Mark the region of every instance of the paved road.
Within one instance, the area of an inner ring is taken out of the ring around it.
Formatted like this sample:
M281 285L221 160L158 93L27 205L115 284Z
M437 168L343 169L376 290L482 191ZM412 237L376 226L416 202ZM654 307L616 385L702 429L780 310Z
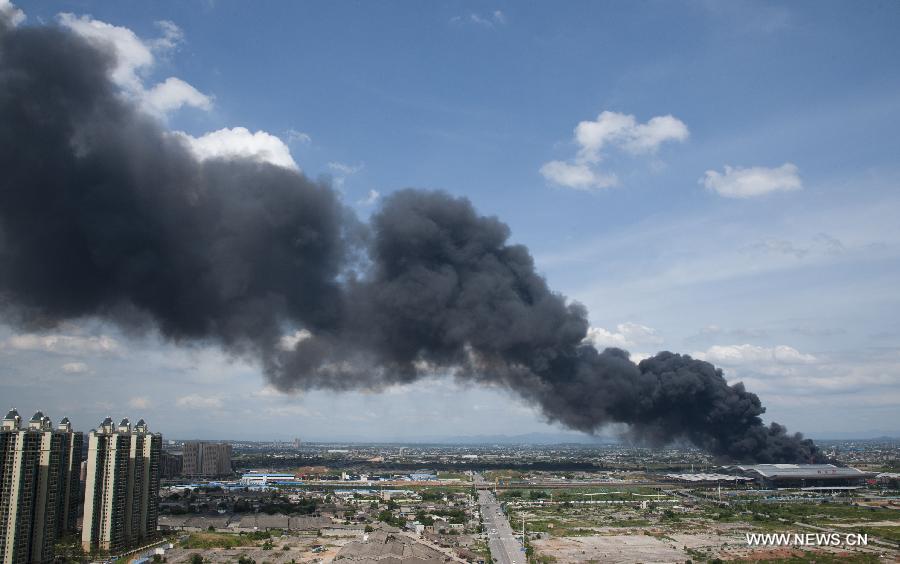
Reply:
M514 537L512 529L508 520L502 513L499 503L493 493L487 489L479 489L478 493L481 512L487 534L492 557L501 564L525 564L525 553L519 540ZM476 474L475 478L476 484L485 483L482 475Z

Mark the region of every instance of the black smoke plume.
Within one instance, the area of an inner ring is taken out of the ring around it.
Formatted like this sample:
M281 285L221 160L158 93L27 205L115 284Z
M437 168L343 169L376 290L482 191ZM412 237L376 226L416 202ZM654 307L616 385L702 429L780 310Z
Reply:
M402 190L387 198L368 226L358 223L327 183L311 181L296 171L239 158L198 161L181 141L125 100L109 78L114 55L57 27L11 27L0 21L0 305L9 324L48 329L66 320L97 316L125 327L152 326L173 342L213 342L233 354L256 358L280 389L309 388L357 389L409 382L428 374L451 373L461 379L506 387L541 408L547 419L591 434L609 423L626 423L635 436L655 444L685 439L725 459L766 462L809 461L821 458L814 444L776 424L764 426L759 398L739 384L729 386L718 369L705 362L665 351L635 365L624 351L586 345L587 311L549 289L525 247L508 243L509 228L496 218L479 216L468 201L438 192Z

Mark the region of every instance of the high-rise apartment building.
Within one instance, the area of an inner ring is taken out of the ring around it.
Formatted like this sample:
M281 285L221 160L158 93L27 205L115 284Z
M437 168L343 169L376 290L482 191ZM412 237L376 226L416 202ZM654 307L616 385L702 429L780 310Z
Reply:
M52 562L54 543L59 533L73 529L79 494L78 472L81 456L81 434L73 432L66 418L55 430L49 418L38 411L23 429L19 414L12 408L0 424L0 563L7 564Z
M157 537L159 474L159 463L162 440L161 435L151 433L142 419L133 428L126 418L116 427L109 416L88 436L88 454L85 487L84 513L82 527L82 545L86 552L104 551L113 553L151 541Z
M230 444L224 443L210 443L195 441L184 442L183 451L182 473L186 476L196 477L205 476L224 476L233 473L231 462L232 448Z
M68 418L63 418L57 428L58 432L62 434L62 445L60 461L61 475L57 514L57 535L75 530L81 502L81 482L80 478L82 461L83 433L73 431Z
M177 477L182 475L183 458L181 454L162 451L160 462L160 474L162 478L169 479Z

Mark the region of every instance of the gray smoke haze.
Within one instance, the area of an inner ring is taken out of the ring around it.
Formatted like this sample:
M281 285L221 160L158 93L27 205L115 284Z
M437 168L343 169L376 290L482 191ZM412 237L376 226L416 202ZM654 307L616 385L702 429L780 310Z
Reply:
M174 343L213 343L233 354L256 359L280 389L374 389L443 372L467 381L503 386L538 406L548 419L590 434L611 423L627 423L634 437L659 444L685 439L724 459L767 462L808 461L821 458L814 444L776 424L763 425L760 399L739 384L729 386L719 370L705 362L665 351L636 365L619 349L600 351L584 342L588 327L586 310L549 289L525 247L508 243L509 228L496 218L480 216L468 200L437 192L402 190L387 197L368 225L361 224L327 183L314 182L295 171L240 158L197 161L182 141L121 97L109 78L114 56L55 26L13 28L0 22L0 302L6 322L22 327L48 329L66 320L97 316L124 327L152 327Z

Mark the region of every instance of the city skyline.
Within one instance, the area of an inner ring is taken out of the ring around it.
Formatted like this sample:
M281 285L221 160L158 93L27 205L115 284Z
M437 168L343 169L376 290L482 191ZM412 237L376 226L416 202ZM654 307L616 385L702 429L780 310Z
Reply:
M896 4L873 4L863 11L835 3L818 10L810 3L756 5L751 18L746 5L661 4L653 14L618 5L583 6L594 18L565 7L457 4L376 7L272 6L262 12L234 5L161 3L148 6L15 2L25 17L20 26L47 24L118 40L131 58L117 70L120 86L172 131L185 131L197 151L245 151L316 177L329 174L343 202L364 221L392 191L408 186L439 188L472 200L479 212L509 223L513 242L527 244L550 287L589 307L592 343L628 349L636 359L664 350L684 352L722 367L729 382L743 381L769 408L764 418L820 439L834 433L896 436L900 427L900 362L897 283L900 246L896 126L900 125L900 74L891 62L900 43L891 33L899 14ZM152 421L168 439L413 439L424 436L567 432L545 423L539 411L503 389L462 384L443 374L378 392L277 391L252 358L232 358L212 343L173 344L144 329L120 328L96 319L79 319L45 330L0 325L0 395L22 410L65 414L85 432L108 414L133 413ZM218 36L257 38L241 49L220 43ZM309 54L297 36L320 48ZM858 39L857 28L868 29L869 42ZM93 397L97 388L108 390L107 400Z

